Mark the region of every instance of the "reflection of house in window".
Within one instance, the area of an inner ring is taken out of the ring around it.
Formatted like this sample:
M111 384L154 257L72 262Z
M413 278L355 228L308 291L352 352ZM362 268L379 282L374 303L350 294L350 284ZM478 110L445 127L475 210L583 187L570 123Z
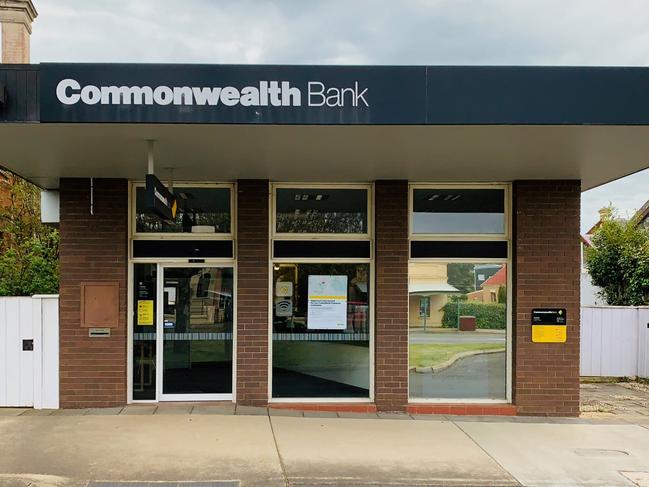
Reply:
M506 266L502 265L498 271L482 283L479 290L467 294L467 299L470 301L476 301L486 303L495 303L504 302L506 294L507 276Z
M425 318L427 326L442 327L443 307L448 302L448 295L460 292L456 287L448 283L447 263L410 263L409 268L409 323L411 327L423 327ZM430 300L428 305L422 305L422 301Z

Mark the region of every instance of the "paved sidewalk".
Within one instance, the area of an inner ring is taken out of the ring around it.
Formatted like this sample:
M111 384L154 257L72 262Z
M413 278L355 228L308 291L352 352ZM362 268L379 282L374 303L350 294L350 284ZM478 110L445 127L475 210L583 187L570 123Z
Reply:
M95 487L116 487L118 481L139 481L129 487L145 486L146 482L233 481L241 486L372 485L431 485L620 486L649 485L649 421L632 423L615 419L568 419L424 416L311 413L304 417L295 412L254 408L181 404L73 411L0 410L0 486L86 487L89 481L104 481Z
M638 382L618 382L614 383L600 382L587 382L580 385L582 416L597 419L614 418L634 422L649 422L649 386Z

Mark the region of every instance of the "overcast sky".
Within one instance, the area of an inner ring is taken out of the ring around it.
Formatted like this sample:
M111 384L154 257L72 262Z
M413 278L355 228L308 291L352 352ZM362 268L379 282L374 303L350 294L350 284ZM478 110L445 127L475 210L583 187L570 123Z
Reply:
M367 64L608 65L649 65L649 0L343 0L229 1L203 0L33 0L40 15L33 25L32 62L62 61L79 62L275 63L280 64ZM611 202L624 213L631 213L649 199L649 170L584 193L582 200L582 231L597 221L597 209Z

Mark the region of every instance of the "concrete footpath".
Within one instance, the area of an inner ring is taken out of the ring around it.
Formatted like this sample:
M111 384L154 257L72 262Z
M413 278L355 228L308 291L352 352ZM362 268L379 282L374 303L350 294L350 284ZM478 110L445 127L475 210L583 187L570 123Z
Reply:
M649 486L649 418L631 423L623 420L466 417L387 415L341 415L321 413L295 416L295 412L248 408L215 408L195 406L132 406L122 410L44 411L0 409L0 486L30 486L61 487L74 486L115 487L128 480L130 487L179 485L224 486L229 485L254 486L395 485L546 486Z

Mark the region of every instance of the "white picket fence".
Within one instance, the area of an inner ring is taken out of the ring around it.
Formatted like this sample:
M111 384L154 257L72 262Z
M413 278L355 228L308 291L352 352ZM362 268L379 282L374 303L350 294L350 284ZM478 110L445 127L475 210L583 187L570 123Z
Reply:
M57 409L59 405L59 329L58 306L59 300L57 295L41 295L30 297L0 297L0 407L33 407L37 409ZM32 342L33 350L29 349Z
M580 375L585 376L620 377L640 377L649 378L649 307L583 306L581 310Z

